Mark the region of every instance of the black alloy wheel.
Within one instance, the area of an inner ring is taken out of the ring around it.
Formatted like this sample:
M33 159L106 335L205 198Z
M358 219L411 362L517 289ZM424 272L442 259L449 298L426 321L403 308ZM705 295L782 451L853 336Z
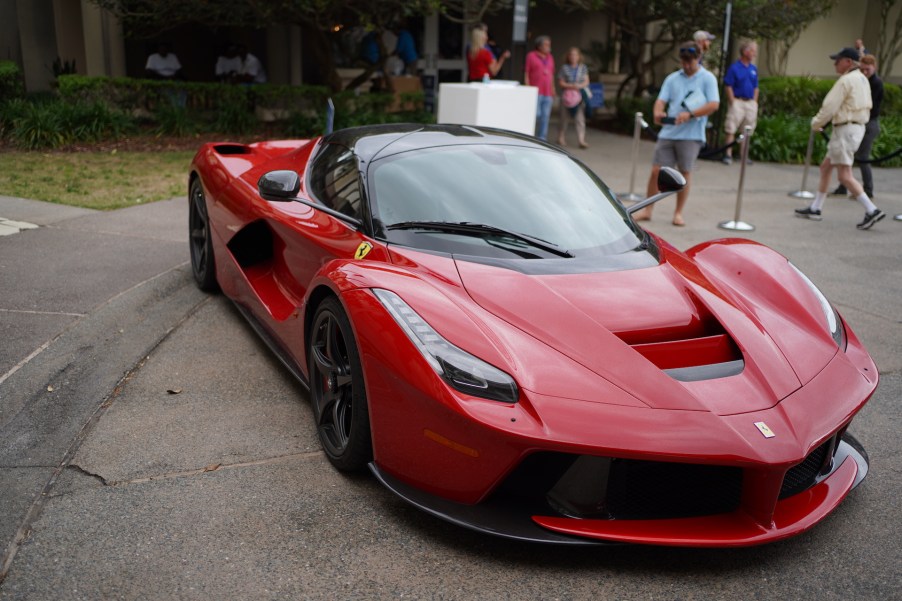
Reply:
M199 179L195 179L191 184L189 192L189 240L191 264L194 277L199 288L205 291L214 291L218 289L210 228L205 196L202 185Z
M339 301L333 297L324 300L318 307L313 320L308 351L308 362L311 398L319 438L329 461L338 469L344 471L360 471L372 460L372 446L367 403L361 364L350 323Z

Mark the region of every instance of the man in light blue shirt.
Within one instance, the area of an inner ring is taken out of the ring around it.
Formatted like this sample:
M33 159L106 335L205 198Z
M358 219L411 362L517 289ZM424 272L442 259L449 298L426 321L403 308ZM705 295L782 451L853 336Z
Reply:
M694 42L686 42L679 47L681 69L669 75L665 80L654 106L654 122L663 126L659 133L647 188L647 197L657 193L657 177L661 166L675 167L685 176L687 184L677 195L673 224L679 226L686 225L681 213L688 198L691 171L705 140L707 117L717 111L720 100L716 78L699 64L700 52ZM652 211L650 206L633 215L636 220L650 220Z

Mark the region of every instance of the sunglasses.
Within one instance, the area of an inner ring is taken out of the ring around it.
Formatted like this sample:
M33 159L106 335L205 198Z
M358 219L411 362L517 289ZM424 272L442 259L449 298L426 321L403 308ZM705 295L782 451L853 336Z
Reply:
M684 48L679 50L679 58L695 58L697 55L697 50L694 48Z

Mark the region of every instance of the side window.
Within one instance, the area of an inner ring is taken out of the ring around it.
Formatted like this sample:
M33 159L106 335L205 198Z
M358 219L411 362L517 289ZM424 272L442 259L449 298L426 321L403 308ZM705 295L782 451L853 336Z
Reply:
M361 200L358 171L356 158L351 150L338 144L330 144L318 155L311 171L311 189L317 200L329 207L350 216L361 219Z

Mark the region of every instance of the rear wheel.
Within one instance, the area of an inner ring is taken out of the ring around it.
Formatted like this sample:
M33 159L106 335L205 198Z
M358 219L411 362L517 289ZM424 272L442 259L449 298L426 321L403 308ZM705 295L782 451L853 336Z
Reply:
M330 462L338 469L345 471L357 471L362 469L372 460L372 446L367 403L361 363L350 323L339 301L334 298L327 298L319 306L314 316L308 351L308 361L311 397L317 429L322 446Z
M214 291L218 289L217 285L209 219L203 187L199 179L195 179L191 184L189 191L189 240L191 264L194 277L199 288L205 291Z

